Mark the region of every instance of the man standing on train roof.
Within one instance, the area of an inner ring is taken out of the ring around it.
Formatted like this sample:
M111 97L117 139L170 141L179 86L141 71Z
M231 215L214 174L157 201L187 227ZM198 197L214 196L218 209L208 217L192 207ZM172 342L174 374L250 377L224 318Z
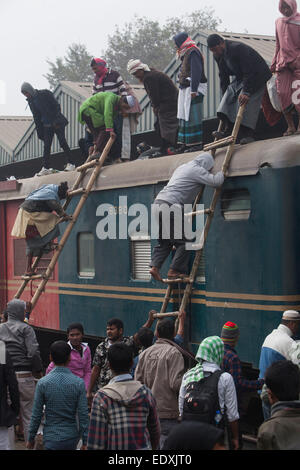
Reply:
M103 92L95 94L83 102L79 110L78 119L81 124L86 124L91 133L92 133L94 145L94 153L98 152L101 155L110 137L116 138L116 134L114 130L114 122L118 114L125 115L135 104L135 98L132 96L119 96L111 92Z
M11 234L11 236L18 238L25 238L26 242L27 267L25 275L30 275L34 274L32 266L32 261L33 257L38 257L45 253L50 252L53 248L52 241L60 235L58 224L59 219L69 220L72 218L66 214L62 206L60 201L67 197L68 186L66 181L57 185L51 184L43 185L39 188L31 192L20 206Z
M22 94L27 97L27 101L32 113L36 127L38 138L44 142L43 162L43 166L37 176L42 176L56 172L51 168L49 168L49 161L51 149L51 145L55 134L57 136L59 143L65 154L67 161L63 171L71 171L75 170L75 165L72 159L71 151L65 137L65 128L69 122L61 112L61 107L51 91L47 90L38 90L33 88L31 84L24 82L22 85L21 90Z
M239 106L247 104L244 114L240 131L240 144L246 144L254 141L254 132L258 119L266 82L270 79L272 75L266 62L259 53L249 46L241 42L225 40L223 37L217 34L213 34L207 37L207 43L208 47L213 54L219 68L219 73L223 97L217 111L217 115L222 121L224 130L220 132L216 131L212 134L216 138L222 138L231 135L233 127L237 114ZM234 76L234 80L230 81L231 76Z
M176 251L172 261L167 276L169 280L187 276L190 252L185 249L186 241L183 228L181 231L181 236L176 236L176 232L180 223L182 228L184 224L184 205L189 204L193 204L203 185L207 185L213 187L217 187L222 185L224 181L224 173L221 171L214 175L211 172L214 165L214 160L210 153L201 153L199 156L185 164L181 165L175 170L169 182L157 195L152 208L152 214L158 222L159 232L158 239L158 243L153 249L149 272L155 280L162 281L159 270L164 262L171 252L175 245ZM166 218L166 207L171 208L178 208L175 215L175 211L169 210ZM168 223L169 225L169 230L165 230Z
M289 360L300 367L300 342L293 339L292 337L298 337L300 330L300 316L299 312L292 310L288 310L283 313L282 317L281 324L266 337L261 349L261 353L260 357L259 366L260 373L258 378L264 378L267 368L274 362L282 360ZM264 386L261 395L264 418L267 419L270 417L270 409L271 409L266 390L266 386Z
M143 63L139 59L135 60L131 59L127 65L128 72L144 84L145 89L149 97L153 111L158 121L159 133L162 141L160 151L164 155L168 153L168 146L177 147L178 127L177 111L178 89L168 75L155 69L150 69L148 65Z

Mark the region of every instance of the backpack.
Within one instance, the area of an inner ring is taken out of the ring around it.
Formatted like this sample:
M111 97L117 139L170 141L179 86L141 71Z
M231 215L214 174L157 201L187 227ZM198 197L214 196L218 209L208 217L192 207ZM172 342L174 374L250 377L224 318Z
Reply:
M220 377L223 372L218 370L208 376L197 382L192 382L186 386L186 392L184 397L183 412L182 419L187 420L198 421L210 424L219 427L224 427L224 421L221 412L219 416L222 418L217 424L215 419L217 411L220 411L220 408L218 394L218 382Z

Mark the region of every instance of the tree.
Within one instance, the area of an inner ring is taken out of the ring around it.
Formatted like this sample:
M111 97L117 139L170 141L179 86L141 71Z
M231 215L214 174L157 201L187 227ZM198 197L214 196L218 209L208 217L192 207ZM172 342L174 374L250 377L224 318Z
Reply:
M78 43L73 43L68 47L66 55L62 58L60 57L56 58L55 62L47 61L50 68L50 72L44 76L49 82L51 89L54 89L60 81L65 80L69 81L90 82L93 80L93 73L90 66L92 56L88 52L85 45Z
M140 59L150 66L162 71L175 56L175 48L173 36L180 31L187 31L191 37L198 31L203 30L216 30L221 23L220 19L214 16L214 10L210 8L203 8L205 9L195 11L182 17L173 17L166 20L165 24L161 26L158 21L151 20L145 17L134 17L133 21L126 23L122 30L117 25L114 34L108 36L108 47L102 54L108 62L109 66L119 71L125 80L131 81L132 79L127 72L127 62L131 59Z

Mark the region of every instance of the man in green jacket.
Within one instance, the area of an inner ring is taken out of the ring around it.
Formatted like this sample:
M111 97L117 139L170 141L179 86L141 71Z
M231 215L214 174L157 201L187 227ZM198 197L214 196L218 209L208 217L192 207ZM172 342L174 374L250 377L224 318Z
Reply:
M113 124L116 117L119 113L125 115L135 103L133 96L119 96L111 92L102 92L94 95L84 101L79 110L78 120L83 124L86 124L92 134L94 142L94 153L98 152L101 154L110 137L115 137L115 134Z

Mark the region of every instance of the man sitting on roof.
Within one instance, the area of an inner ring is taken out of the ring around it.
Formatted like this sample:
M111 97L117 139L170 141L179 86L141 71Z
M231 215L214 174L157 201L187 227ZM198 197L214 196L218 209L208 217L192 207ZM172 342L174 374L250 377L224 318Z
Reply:
M214 165L213 157L207 153L202 153L193 160L178 167L174 172L168 184L160 191L155 200L153 206L153 215L158 221L159 229L158 244L154 248L152 256L150 273L154 279L162 281L159 270L162 265L171 252L174 246L177 248L168 273L168 279L176 279L181 277L185 277L188 269L189 253L185 248L186 241L184 234L184 230L178 230L179 225L184 226L183 220L184 216L184 205L193 203L203 185L215 187L221 186L224 180L224 176L223 172L219 172L214 176L210 171ZM166 211L166 208L176 208L180 211Z
M69 185L65 182L58 185L53 184L43 185L30 193L20 207L11 234L14 237L26 239L26 244L27 266L25 275L30 275L34 274L32 266L32 261L33 257L40 257L44 253L50 252L53 248L52 241L60 235L58 224L58 220L62 217L66 220L70 220L72 216L68 216L61 205L60 200L66 198Z
M93 136L94 146L94 153L98 152L101 155L110 137L117 138L114 129L114 120L118 114L126 114L135 104L135 98L132 96L119 96L111 92L100 92L102 93L97 93L84 101L80 107L79 112L78 119L82 124L86 124Z
M241 140L239 144L246 144L254 141L254 132L258 119L266 82L270 79L272 75L266 62L260 54L251 47L241 42L224 40L223 37L217 34L212 34L207 39L207 44L209 49L213 54L218 66L223 97L216 113L223 123L224 131L220 132L216 131L213 136L219 138L225 137L231 135L233 127L237 114L239 106L247 104L244 114L240 131ZM235 78L231 82L231 76Z

